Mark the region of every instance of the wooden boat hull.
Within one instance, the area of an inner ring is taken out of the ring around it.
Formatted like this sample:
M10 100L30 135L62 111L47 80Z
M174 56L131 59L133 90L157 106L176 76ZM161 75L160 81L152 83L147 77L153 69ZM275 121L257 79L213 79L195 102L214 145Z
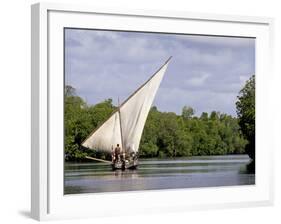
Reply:
M121 169L121 170L130 169L137 169L138 164L138 160L135 160L131 161L127 161L123 162L123 161L116 162L111 164L112 166L112 170Z

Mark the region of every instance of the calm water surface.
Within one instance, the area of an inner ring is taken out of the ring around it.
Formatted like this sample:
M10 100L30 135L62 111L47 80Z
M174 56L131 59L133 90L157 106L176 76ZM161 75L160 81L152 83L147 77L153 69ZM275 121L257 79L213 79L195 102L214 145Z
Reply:
M184 158L166 159L144 159L139 161L138 170L112 171L110 165L98 162L76 163L65 162L65 194L89 193L146 190L165 189L186 188L222 186L245 185L250 185L255 184L255 175L246 173L246 165L251 161L247 155L230 155L226 156L205 156Z

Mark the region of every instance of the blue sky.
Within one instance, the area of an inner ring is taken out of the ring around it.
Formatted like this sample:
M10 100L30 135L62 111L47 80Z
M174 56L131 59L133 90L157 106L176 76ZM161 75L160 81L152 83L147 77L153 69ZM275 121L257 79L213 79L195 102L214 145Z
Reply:
M162 34L150 33L106 31L73 29L65 29L65 83L76 88L77 94L91 104L95 104L109 98L113 98L113 103L117 105L118 97L121 103L154 73L169 57L173 56L166 73L154 100L154 105L161 111L170 111L180 114L184 105L194 107L197 116L204 112L218 111L236 116L235 104L239 91L244 85L246 80L255 73L255 39L249 38L222 37L189 35Z

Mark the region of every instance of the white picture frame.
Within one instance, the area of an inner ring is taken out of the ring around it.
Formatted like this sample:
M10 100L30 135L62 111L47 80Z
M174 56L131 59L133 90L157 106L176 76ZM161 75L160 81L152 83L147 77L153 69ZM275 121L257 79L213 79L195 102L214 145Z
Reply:
M108 9L100 9L90 6L82 6L44 3L39 3L31 6L32 22L32 130L31 199L31 213L33 218L39 220L108 216L132 214L179 211L184 211L190 209L197 209L269 205L273 204L273 172L272 143L270 134L267 130L271 121L270 110L268 106L272 73L271 69L273 42L273 19L269 18L207 14L197 13L136 10ZM208 188L129 192L70 195L63 195L63 101L63 27L72 27L165 32L182 33L190 33L212 35L249 36L256 37L256 184L251 186L214 187ZM129 203L134 200L134 205L125 210L114 207L116 203Z

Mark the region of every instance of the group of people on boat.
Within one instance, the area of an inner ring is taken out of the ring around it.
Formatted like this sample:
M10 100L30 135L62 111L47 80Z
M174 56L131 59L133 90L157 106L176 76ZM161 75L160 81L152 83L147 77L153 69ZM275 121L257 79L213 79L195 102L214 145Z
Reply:
M114 149L112 146L112 151L111 155L112 159L112 163L113 165L118 164L122 164L123 169L126 165L126 162L130 164L132 165L130 166L135 166L137 162L138 154L133 151L126 152L126 150L121 148L119 144L117 144L117 145Z

